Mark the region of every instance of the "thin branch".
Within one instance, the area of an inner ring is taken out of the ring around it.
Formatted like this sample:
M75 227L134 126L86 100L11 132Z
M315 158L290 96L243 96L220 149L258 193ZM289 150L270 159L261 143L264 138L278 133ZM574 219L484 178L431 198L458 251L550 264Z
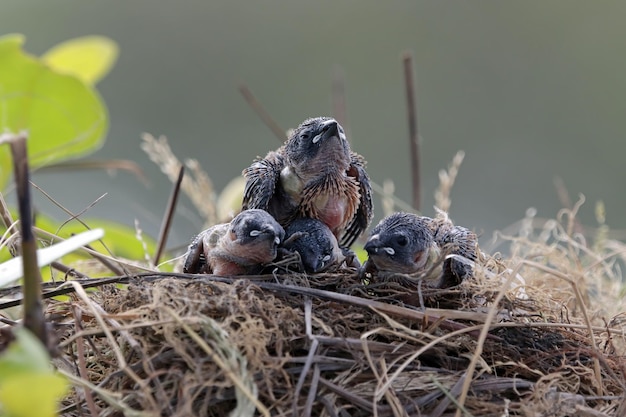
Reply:
M17 244L11 237L20 233L13 227L15 223L4 199L2 193L0 193L0 218L2 218L2 222L7 230L10 234L10 238L7 238L8 243L8 247L10 254L14 257L19 255L18 250ZM0 245L4 244L3 236L0 236Z
M85 279L90 278L86 275L82 273L59 262L55 261L50 264L51 267L63 273L67 276L70 276L81 279Z
M420 173L419 146L418 140L419 136L416 103L415 85L413 75L413 59L410 52L403 53L403 62L405 81L406 96L407 102L407 116L409 127L409 134L412 178L413 196L413 206L415 210L420 210L421 203L420 192L421 194Z
M107 196L107 192L103 194L78 213L76 214L72 212L54 199L54 198L41 188L35 183L31 181L31 185L37 190L41 193L52 203L64 212L70 216L70 218L66 220L57 228L57 234L63 226L73 220L75 220L85 227L85 229L90 230L90 227L84 222L79 218L86 212L97 204L102 199Z
M78 369L80 377L85 380L89 380L89 376L85 359L85 351L83 337L79 334L83 330L81 322L82 322L82 313L80 309L78 309L76 305L72 305L72 311L74 318L74 323L77 329L77 333L79 333L78 339L76 345L76 354L78 362ZM100 415L92 394L92 391L83 386L84 397L91 416L95 416L96 417Z
M64 172L74 170L97 170L116 171L118 170L125 171L134 175L136 179L146 186L150 186L150 182L139 165L135 162L130 160L111 159L109 160L86 160L62 162L46 166L40 168L39 171L59 171Z
M347 114L346 89L345 76L344 72L340 66L335 66L332 76L332 113L334 118L344 127L347 137L350 137L347 128Z
M73 220L78 222L85 227L85 229L90 230L91 228L82 220L80 218L84 213L94 206L107 195L106 193L102 195L81 211L76 214L72 212L59 203L47 193L33 182L30 183L34 187L55 205L71 217L63 222L57 230L57 234L63 226ZM114 273L118 275L129 274L130 272L125 268L123 263L119 262L120 268L115 267L111 263L101 256L96 255L98 252L91 247L87 245L85 247L92 251L91 255ZM111 250L106 245L103 240L99 241L112 258L115 256Z
M81 283L83 288L93 288L109 284L115 284L122 283L127 284L131 281L129 276L122 276L124 277L100 278L82 279L76 280ZM54 287L54 289L44 292L42 296L43 299L53 298L52 297L74 293L75 289L72 287L68 287L69 280L60 285L54 282L46 282L42 284L46 288ZM0 311L9 308L15 307L21 305L23 301L23 298L16 298L9 301L0 302ZM2 294L6 291L19 290L20 293L23 286L18 286L6 289L3 289Z
M37 261L37 244L33 231L32 209L29 176L29 171L25 133L20 133L10 142L10 146L13 159L19 215L21 221L22 255L24 278L24 327L31 331L44 345L48 346L48 340L44 318L42 299L41 276Z
M286 130L282 129L278 124L265 109L262 105L256 98L246 84L242 84L239 86L239 90L248 104L254 110L264 123L274 134L281 142L285 141L287 139Z
M12 218L11 214L5 201L3 197L2 193L0 193L0 217L2 220L5 227L5 228L9 229L13 223L14 222Z
M173 187L162 222L159 234L156 253L154 259L154 265L158 265L161 256L165 247L170 229L174 213L181 187L181 184L184 177L184 166L181 164L177 180L173 186Z
M131 274L127 270L122 263L118 263L119 267L112 262L93 248L93 247L89 245L85 245L84 247L90 250L90 254L104 266L112 272L117 275Z

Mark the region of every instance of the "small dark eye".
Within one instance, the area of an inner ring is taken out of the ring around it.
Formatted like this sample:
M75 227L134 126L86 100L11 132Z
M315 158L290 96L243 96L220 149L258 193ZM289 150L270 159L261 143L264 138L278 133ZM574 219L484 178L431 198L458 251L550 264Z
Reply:
M396 241L399 246L405 246L408 244L408 240L406 236L402 235L401 235L396 238Z
M303 133L300 135L301 139L306 140L309 138L309 134L307 133Z

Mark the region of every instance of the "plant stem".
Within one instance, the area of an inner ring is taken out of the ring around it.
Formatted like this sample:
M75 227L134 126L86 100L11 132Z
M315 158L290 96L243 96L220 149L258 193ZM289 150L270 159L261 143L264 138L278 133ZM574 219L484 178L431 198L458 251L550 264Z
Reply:
M279 126L277 122L273 119L269 113L262 105L253 94L249 87L242 83L239 87L240 92L246 101L257 114L268 128L272 131L277 138L282 142L287 139L286 131Z
M32 210L26 140L26 133L20 133L11 140L10 144L13 160L19 213L21 224L21 239L24 280L24 327L28 329L42 342L44 346L49 346L44 318L41 294L41 286L42 278L37 262L37 246L33 231Z
M421 191L420 176L418 122L417 118L416 103L415 85L413 77L413 58L410 52L403 53L403 62L407 103L407 116L409 127L409 134L412 176L413 200L413 208L419 211L421 203L420 195Z
M164 250L171 225L181 186L184 175L184 166L181 165L176 183L174 184L162 222L159 234L156 253L154 259L155 266L158 265L161 256Z

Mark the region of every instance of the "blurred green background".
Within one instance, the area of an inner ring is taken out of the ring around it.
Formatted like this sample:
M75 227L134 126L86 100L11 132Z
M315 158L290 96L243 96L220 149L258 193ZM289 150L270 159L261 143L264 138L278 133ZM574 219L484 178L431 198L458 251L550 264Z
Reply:
M140 133L165 134L178 158L196 157L220 189L254 159L280 144L240 96L237 86L244 81L283 128L294 127L307 117L331 114L331 82L336 68L344 72L347 87L348 129L353 149L366 157L371 178L379 183L392 178L398 197L410 202L410 173L401 53L410 49L415 59L422 157L423 214L432 215L439 170L446 167L458 149L467 154L452 194L451 216L456 223L477 231L486 242L493 232L521 218L528 207L536 207L540 217L554 217L562 207L553 184L555 176L563 178L574 201L581 192L588 198L580 213L584 223L594 225L594 202L603 199L607 208L607 223L613 228L626 229L626 219L621 215L626 205L624 165L626 121L626 24L626 2L577 0L504 2L497 0L454 2L404 0L400 1L206 1L120 0L98 1L70 0L0 0L0 27L3 33L20 32L27 36L25 48L36 55L69 38L93 34L110 36L122 50L117 65L98 87L110 110L111 127L107 141L95 158L130 158L142 166L153 185L147 188L126 172L111 176L104 172L35 174L33 180L72 211L79 212L104 193L109 194L86 214L133 224L135 218L146 233L156 236L171 185L140 149ZM203 223L187 199L181 200L170 237L171 245L184 245ZM40 210L63 220L66 216L35 192Z

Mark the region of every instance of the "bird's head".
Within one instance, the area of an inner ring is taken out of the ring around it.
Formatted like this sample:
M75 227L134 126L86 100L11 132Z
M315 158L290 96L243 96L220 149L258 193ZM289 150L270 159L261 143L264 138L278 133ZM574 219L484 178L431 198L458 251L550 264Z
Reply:
M241 212L231 221L229 231L232 242L241 247L245 246L246 256L260 263L265 263L270 262L276 258L278 246L284 240L285 232L283 228L270 214L263 210L257 209L249 209Z
M369 261L373 263L379 271L409 274L425 271L429 261L437 251L432 234L424 218L408 213L394 213L381 221L372 231L364 248L368 254Z
M350 147L343 128L335 119L328 117L318 117L305 120L301 125L297 127L285 144L285 153L291 165L300 173L314 173L327 172L333 170L340 170L345 171L350 165Z
M339 246L336 238L327 226L322 222L316 219L308 218L302 218L294 221L286 228L286 238L284 244L285 249L291 252L298 252L300 256L305 271L311 273L318 273L327 269L331 266L340 264L345 258Z

